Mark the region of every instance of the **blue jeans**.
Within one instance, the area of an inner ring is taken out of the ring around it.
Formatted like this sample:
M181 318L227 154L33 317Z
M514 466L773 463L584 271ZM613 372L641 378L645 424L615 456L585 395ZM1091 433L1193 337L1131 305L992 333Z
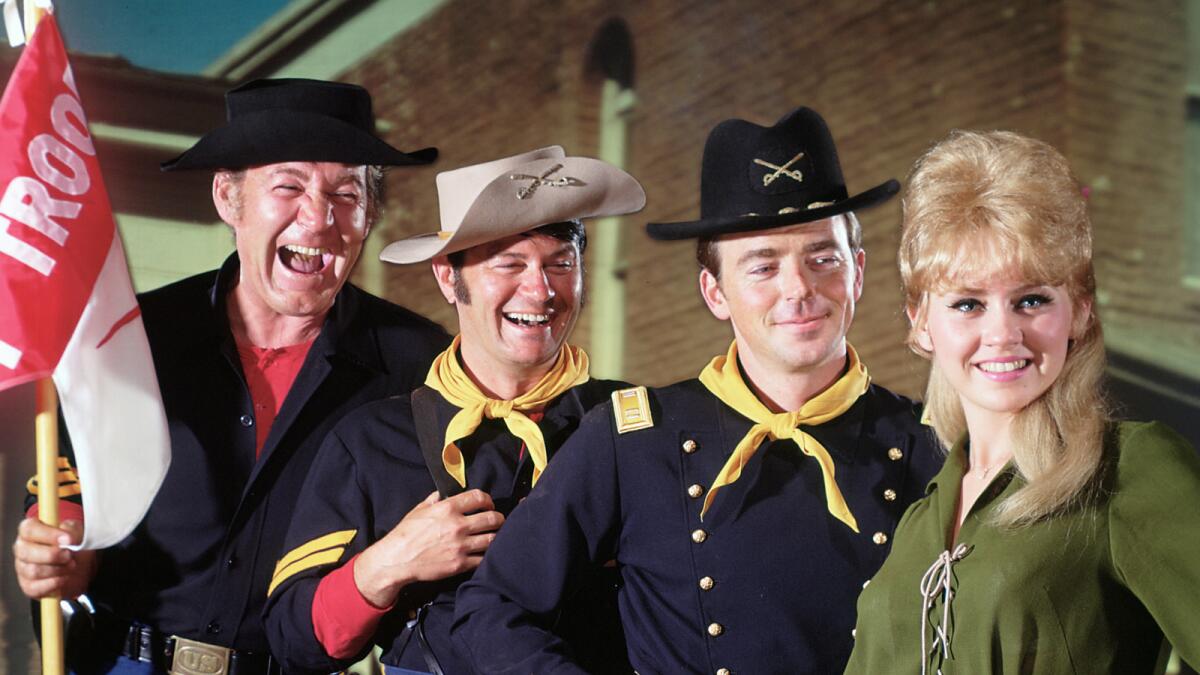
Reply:
M422 671L416 671L384 664L383 666L385 675L430 675L429 673Z

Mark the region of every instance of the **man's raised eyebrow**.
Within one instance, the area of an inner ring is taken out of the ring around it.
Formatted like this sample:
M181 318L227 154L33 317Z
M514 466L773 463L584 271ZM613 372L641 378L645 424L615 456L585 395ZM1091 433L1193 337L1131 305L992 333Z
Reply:
M833 250L838 248L838 243L833 239L829 239L825 240L819 240L805 245L805 252L810 253L828 250Z
M761 258L772 259L779 257L778 249L766 247L751 250L741 255L736 261L736 265L740 266L748 261Z
M557 257L565 255L569 255L573 257L577 257L577 250L575 245L570 243L564 243L561 247L551 253L549 257Z
M359 171L353 170L347 170L336 178L335 184L340 186L349 183L360 189L364 188L365 183Z
M571 244L563 244L562 246L549 254L547 258L556 258L561 256L568 255L572 257L576 256L575 247ZM511 251L500 251L490 255L492 257L518 259L523 260L528 258L529 256L523 253L519 253Z
M272 169L271 174L274 175L289 175L301 179L308 179L309 173L294 167L288 166L283 166Z
M353 169L346 169L335 178L334 184L339 186L351 183L356 187L362 189L365 184L359 172ZM294 177L301 180L307 180L310 176L310 172L291 166L283 166L272 169L271 175L286 175Z

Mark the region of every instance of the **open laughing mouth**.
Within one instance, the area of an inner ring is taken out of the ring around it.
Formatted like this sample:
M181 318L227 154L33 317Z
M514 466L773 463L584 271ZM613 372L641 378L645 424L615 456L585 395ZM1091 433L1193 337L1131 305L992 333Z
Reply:
M551 318L549 314L504 312L502 315L507 321L513 324L524 327L539 327L548 325Z
M310 247L293 244L289 244L279 248L277 252L280 261L287 269L300 274L315 274L321 272L328 265L332 258L330 251L323 247Z

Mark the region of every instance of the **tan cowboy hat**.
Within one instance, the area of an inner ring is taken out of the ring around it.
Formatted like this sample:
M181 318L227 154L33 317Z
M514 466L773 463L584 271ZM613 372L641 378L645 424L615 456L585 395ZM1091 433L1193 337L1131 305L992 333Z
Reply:
M636 212L645 206L645 193L639 182L627 173L601 160L583 157L568 157L561 146L551 146L522 154L440 173L436 177L442 226L439 231L410 237L390 244L380 253L380 260L401 264L412 263L455 252L552 223L592 217L614 216Z

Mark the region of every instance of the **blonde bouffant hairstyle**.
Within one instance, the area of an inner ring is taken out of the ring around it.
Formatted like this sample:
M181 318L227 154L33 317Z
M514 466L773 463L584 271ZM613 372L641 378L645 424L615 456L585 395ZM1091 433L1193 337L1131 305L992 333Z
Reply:
M1104 436L1111 416L1101 388L1105 359L1101 327L1094 311L1095 279L1093 270L1091 229L1084 196L1063 155L1046 143L1013 133L955 131L928 151L915 165L903 199L903 223L899 260L905 303L913 323L908 338L910 349L927 358L932 355L916 342L928 315L928 294L954 289L956 280L976 281L996 272L1012 271L1031 284L1064 286L1074 306L1074 326L1063 370L1048 390L1016 415L1013 429L1015 466L1027 484L999 505L996 522L1003 527L1021 527L1066 511L1094 496L1101 472ZM931 424L946 449L967 437L967 423L958 395L936 364L932 365L925 403Z

